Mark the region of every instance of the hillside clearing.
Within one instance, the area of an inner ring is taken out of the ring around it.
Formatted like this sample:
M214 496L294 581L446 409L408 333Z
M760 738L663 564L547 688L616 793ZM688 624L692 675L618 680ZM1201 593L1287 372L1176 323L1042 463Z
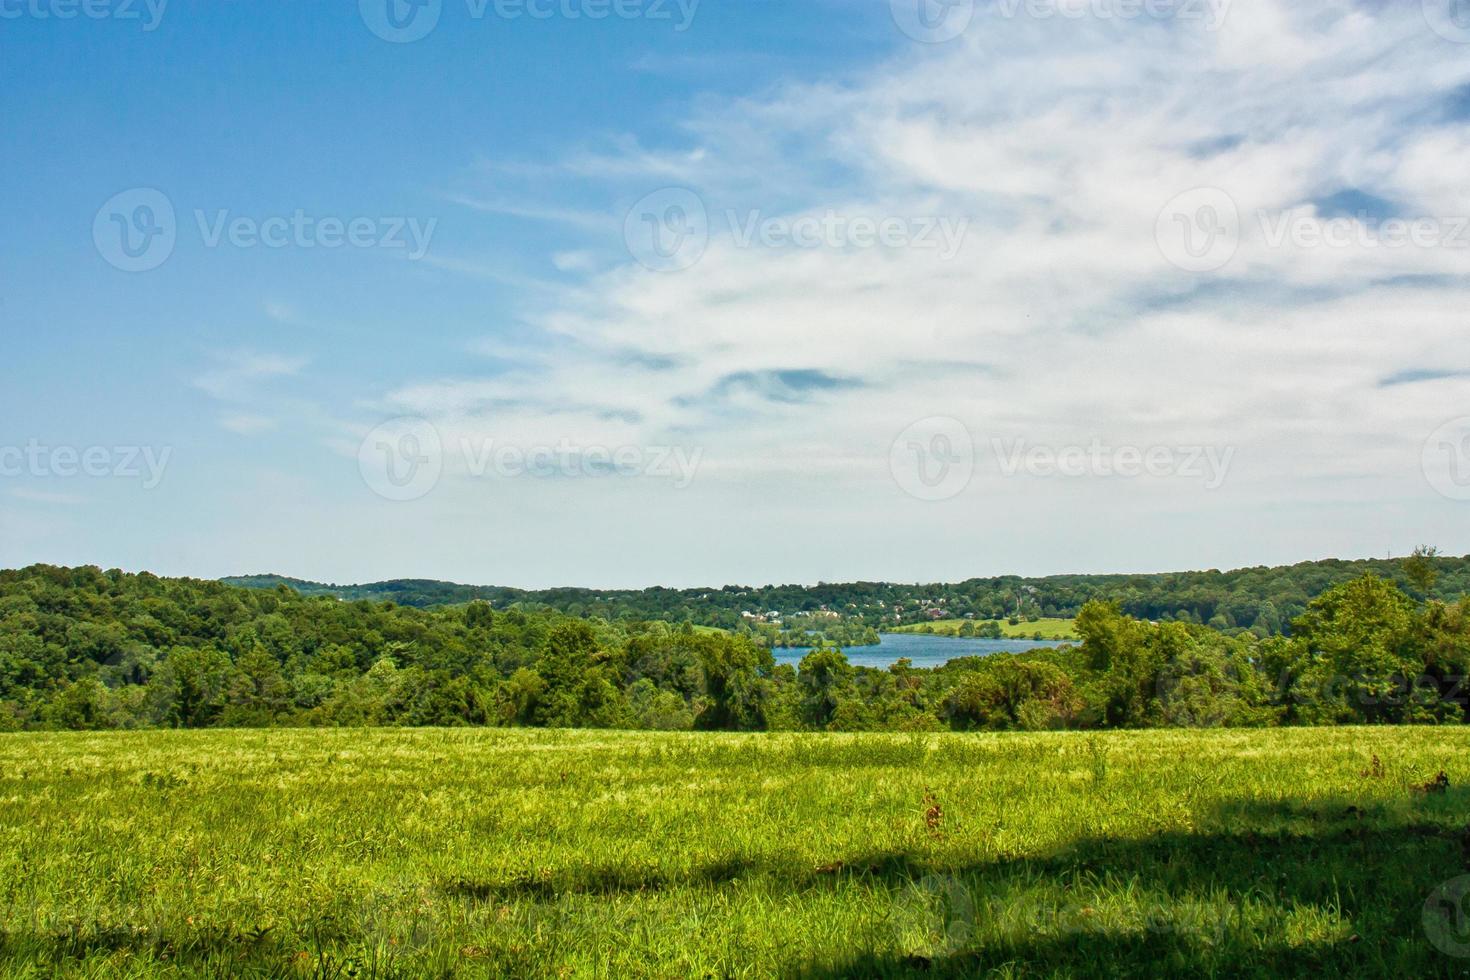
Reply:
M1424 906L1439 885L1464 873L1463 829L1470 814L1463 728L1365 728L972 735L715 734L497 730L299 730L5 735L0 741L5 920L0 966L5 975L230 974L280 975L578 975L731 976L973 973L982 970L1105 974L1189 971L1431 975L1463 969L1470 961L1443 954L1425 933ZM1416 791L1443 770L1445 792Z

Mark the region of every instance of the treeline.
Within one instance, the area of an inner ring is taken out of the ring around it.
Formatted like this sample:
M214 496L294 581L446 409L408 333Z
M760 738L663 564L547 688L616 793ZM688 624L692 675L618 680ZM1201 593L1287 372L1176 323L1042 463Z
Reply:
M1464 677L1470 673L1470 602L1417 601L1392 581L1367 574L1328 590L1309 604L1288 637L1231 636L1194 623L1145 621L1126 615L1116 603L1090 602L1077 617L1080 644L1052 651L962 658L930 671L900 661L885 671L853 667L837 648L814 649L795 667L776 664L769 649L742 637L663 623L584 620L549 611L495 610L486 602L432 609L304 596L286 586L270 591L98 569L39 567L0 572L0 729L331 725L516 725L681 729L938 730L1465 721ZM1409 564L1421 592L1434 590L1433 564Z
M804 614L836 615L846 624L879 630L935 618L1002 620L1014 617L1073 618L1089 601L1113 602L1125 613L1141 619L1195 623L1226 632L1243 631L1262 637L1289 632L1291 623L1306 612L1309 602L1329 589L1368 573L1390 580L1415 598L1452 601L1470 593L1470 557L1429 557L1438 581L1427 592L1415 584L1399 560L1328 560L1287 566L1137 575L1062 575L1037 578L1005 576L954 583L916 584L865 582L808 586L728 586L717 589L598 590L567 588L539 590L470 586L424 580L399 580L368 585L336 586L266 575L227 579L227 583L271 589L283 583L304 594L428 607L482 600L501 610L512 606L552 609L573 616L625 621L660 620L739 630L750 629L747 613L779 612L788 619Z

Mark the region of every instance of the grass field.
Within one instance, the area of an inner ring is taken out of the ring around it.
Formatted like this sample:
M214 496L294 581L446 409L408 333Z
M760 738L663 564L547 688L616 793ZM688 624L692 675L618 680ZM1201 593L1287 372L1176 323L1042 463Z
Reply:
M558 976L1175 975L1462 976L1470 967L1470 934L1454 930L1470 841L1470 731L1457 728L1342 728L1259 731L940 735L728 735L479 730L369 730L0 735L0 861L4 861L0 972L7 976ZM1416 790L1443 769L1445 791Z
M1041 618L1033 622L1021 622L1013 626L1006 620L997 621L1001 631L1006 637L1030 638L1039 632L1043 640L1078 640L1073 619L1051 618ZM915 624L893 628L890 632L908 633L931 632L938 635L956 635L964 623L973 622L978 626L982 621L969 621L961 619L944 619L922 624Z

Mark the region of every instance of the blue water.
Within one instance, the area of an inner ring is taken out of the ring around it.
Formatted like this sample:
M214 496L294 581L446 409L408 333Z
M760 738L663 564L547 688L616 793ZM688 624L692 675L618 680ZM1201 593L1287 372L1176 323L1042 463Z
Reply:
M877 646L854 646L843 650L851 664L884 669L900 658L908 657L915 667L937 667L956 657L1020 651L1061 646L1065 641L1039 641L1027 639L993 639L950 637L920 634L883 633ZM777 663L797 664L810 648L792 647L773 651Z

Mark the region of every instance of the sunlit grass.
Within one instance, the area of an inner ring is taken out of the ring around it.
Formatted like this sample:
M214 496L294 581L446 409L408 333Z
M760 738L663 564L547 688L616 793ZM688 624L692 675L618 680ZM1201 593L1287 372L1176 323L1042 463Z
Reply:
M1326 971L1351 975L1458 974L1470 961L1443 954L1426 938L1422 908L1438 884L1465 872L1469 733L1459 729L1341 728L1261 731L936 735L746 735L477 730L369 730L11 735L0 738L0 844L5 924L0 964L6 975L439 975L738 976L1004 972L1112 975L1166 970L1229 973ZM1451 782L1446 794L1414 790L1443 769Z
M1032 638L1038 634L1042 640L1078 640L1074 620L1065 618L1039 618L1032 622L1021 621L1014 625L1003 619L998 621L1000 632L1007 638ZM907 633L932 633L936 635L957 636L964 624L971 623L977 627L983 625L985 620L941 619L926 623L911 624L893 628L890 632Z

